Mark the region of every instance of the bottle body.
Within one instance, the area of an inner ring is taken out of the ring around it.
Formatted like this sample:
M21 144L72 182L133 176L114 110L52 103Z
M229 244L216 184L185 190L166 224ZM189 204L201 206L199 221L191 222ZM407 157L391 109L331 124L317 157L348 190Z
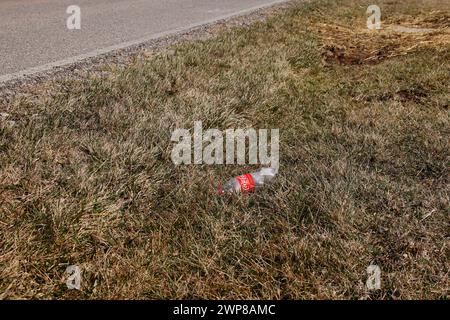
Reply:
M219 186L219 194L232 193L244 193L253 192L255 189L263 186L269 182L272 181L276 174L276 171L272 168L264 168L256 172L249 173L239 176L233 178L227 181L223 186L224 187Z

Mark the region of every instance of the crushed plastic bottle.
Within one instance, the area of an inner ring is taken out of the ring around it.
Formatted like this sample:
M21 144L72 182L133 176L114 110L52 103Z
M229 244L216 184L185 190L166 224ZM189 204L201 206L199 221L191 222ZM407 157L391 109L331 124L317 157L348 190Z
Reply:
M246 193L254 191L257 188L261 187L270 182L276 177L277 171L273 168L263 168L256 172L249 173L233 178L226 182L223 186L219 184L218 191L219 194L242 193Z

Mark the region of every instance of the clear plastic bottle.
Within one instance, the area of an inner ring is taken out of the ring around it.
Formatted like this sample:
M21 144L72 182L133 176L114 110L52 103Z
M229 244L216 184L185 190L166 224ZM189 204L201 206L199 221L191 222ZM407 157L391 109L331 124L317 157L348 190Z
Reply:
M259 171L238 176L227 181L223 186L219 184L218 192L219 194L240 193L246 193L254 191L256 188L261 187L270 182L274 179L277 173L274 168L263 168L259 170Z

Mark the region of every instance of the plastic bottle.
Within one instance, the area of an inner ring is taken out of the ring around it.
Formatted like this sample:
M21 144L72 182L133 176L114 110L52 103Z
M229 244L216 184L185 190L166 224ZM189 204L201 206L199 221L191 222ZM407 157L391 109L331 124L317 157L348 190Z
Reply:
M263 168L259 170L259 171L238 176L227 181L223 186L219 184L218 192L219 194L242 193L246 193L254 191L256 188L261 187L270 182L274 179L277 173L274 168Z

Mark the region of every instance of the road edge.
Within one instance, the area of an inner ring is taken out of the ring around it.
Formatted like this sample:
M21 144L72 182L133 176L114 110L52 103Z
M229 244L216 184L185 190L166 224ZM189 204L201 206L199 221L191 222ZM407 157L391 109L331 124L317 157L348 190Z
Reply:
M253 17L255 21L264 20L269 12L273 9L289 6L292 2L291 0L274 0L269 3L245 9L225 15L191 24L187 26L149 35L145 37L96 50L83 54L71 57L21 71L4 75L0 75L0 93L6 89L8 91L19 86L26 84L38 83L63 73L68 73L82 69L85 71L89 70L91 66L102 64L111 57L113 61L115 55L135 56L144 49L159 49L187 40L197 40L203 38L208 32L211 37L211 28L217 25L230 22L255 15L260 15L260 17Z

